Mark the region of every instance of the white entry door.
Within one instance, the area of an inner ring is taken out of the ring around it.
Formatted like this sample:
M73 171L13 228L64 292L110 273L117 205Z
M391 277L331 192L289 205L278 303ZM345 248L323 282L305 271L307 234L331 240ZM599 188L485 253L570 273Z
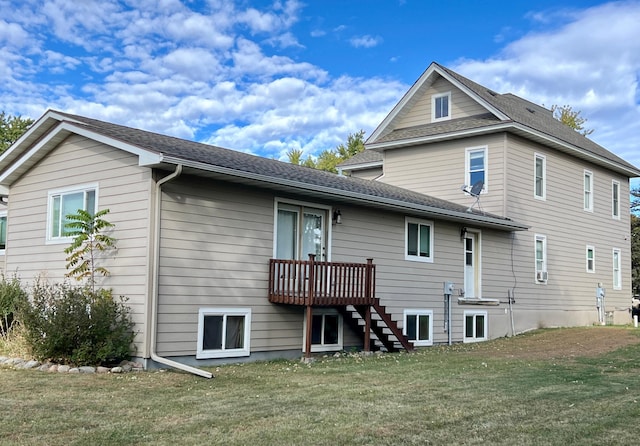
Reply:
M276 250L276 257L280 259L308 260L309 254L315 254L317 261L327 261L326 254L326 210L280 203L278 211Z
M480 297L480 288L479 253L478 234L468 232L464 240L464 260L465 264L464 269L464 281L465 297L472 298Z

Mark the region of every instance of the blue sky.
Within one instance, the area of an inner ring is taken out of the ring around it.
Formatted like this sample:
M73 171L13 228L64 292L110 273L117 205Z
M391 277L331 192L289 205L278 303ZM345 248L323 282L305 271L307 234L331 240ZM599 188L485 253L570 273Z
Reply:
M0 110L37 119L48 107L285 160L287 151L298 148L311 155L344 142L348 134L364 129L368 136L431 62L436 61L496 91L513 93L545 106L570 104L588 118L587 127L596 129L590 138L640 167L640 95L638 87L640 65L640 1L529 1L337 0L277 1L183 0L50 0L0 0Z

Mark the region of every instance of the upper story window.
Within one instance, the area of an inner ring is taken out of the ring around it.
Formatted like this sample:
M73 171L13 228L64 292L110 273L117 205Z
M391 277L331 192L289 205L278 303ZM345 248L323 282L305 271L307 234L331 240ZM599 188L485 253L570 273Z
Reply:
M540 235L535 235L535 260L536 282L539 283L547 283L547 241L546 236Z
M593 176L592 172L584 170L584 211L593 211Z
M620 183L614 180L612 183L612 217L615 219L620 219Z
M405 239L405 260L427 262L433 262L433 223L429 221L418 220L414 219L406 218L405 223L406 234Z
M86 185L51 191L48 194L47 241L55 241L66 242L70 239L64 225L69 221L67 215L76 214L79 208L93 214L97 211L97 193L98 187L95 185Z
M488 180L487 167L487 154L488 150L487 147L466 148L466 165L465 184L472 186L479 181L483 182L482 192L487 192L487 184Z
M432 122L451 119L450 112L451 92L447 92L440 94L436 94L432 96Z
M6 245L7 223L7 212L5 211L0 211L0 255L4 254L5 252Z
M622 283L621 260L621 250L614 247L613 252L613 286L614 290L622 290Z
M546 157L542 155L536 154L535 156L534 177L535 181L534 194L535 197L541 199L546 199Z
M587 246L586 249L586 271L590 273L594 273L595 271L595 248L592 246Z

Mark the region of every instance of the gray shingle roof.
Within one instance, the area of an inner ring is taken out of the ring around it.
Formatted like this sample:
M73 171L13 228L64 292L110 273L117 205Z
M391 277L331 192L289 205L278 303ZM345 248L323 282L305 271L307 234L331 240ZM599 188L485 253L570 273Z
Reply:
M258 176L265 179L265 185L271 178L275 184L298 184L302 192L303 188L310 190L321 189L369 206L377 204L404 203L407 210L414 209L424 211L427 207L441 214L443 218L452 217L458 220L467 218L479 223L485 223L489 226L511 229L523 229L527 227L503 217L481 213L476 210L472 213L466 212L468 207L380 182L342 176L327 172L261 157L237 151L195 142L66 113L56 112L57 114L67 117L69 121L98 134L156 153L185 162L192 162L224 169L240 177Z
M339 164L340 167L344 167L362 164L382 162L383 158L382 154L376 151L372 150L365 150L358 153L352 157L344 161Z

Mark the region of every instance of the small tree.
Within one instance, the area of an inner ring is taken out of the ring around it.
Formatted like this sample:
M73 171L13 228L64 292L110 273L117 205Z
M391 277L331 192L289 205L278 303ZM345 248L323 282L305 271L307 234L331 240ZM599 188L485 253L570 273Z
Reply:
M9 146L22 136L23 133L35 122L29 118L23 118L19 116L15 116L7 115L3 110L0 114L0 153L4 152Z
M92 291L95 291L96 275L109 276L109 271L105 268L97 265L98 255L110 249L115 249L115 239L103 233L104 230L113 227L113 224L102 218L105 214L109 213L109 209L105 209L93 214L79 208L76 214L66 216L68 221L65 225L67 234L74 237L73 243L63 251L69 255L66 259L67 263L66 267L68 271L65 277L72 277L79 281L86 279Z
M331 172L337 173L337 165L364 150L364 129L357 132L349 135L348 134L347 143L338 145L335 149L322 151L315 160L309 156L303 160L303 151L299 149L293 149L287 153L290 163L303 166Z

